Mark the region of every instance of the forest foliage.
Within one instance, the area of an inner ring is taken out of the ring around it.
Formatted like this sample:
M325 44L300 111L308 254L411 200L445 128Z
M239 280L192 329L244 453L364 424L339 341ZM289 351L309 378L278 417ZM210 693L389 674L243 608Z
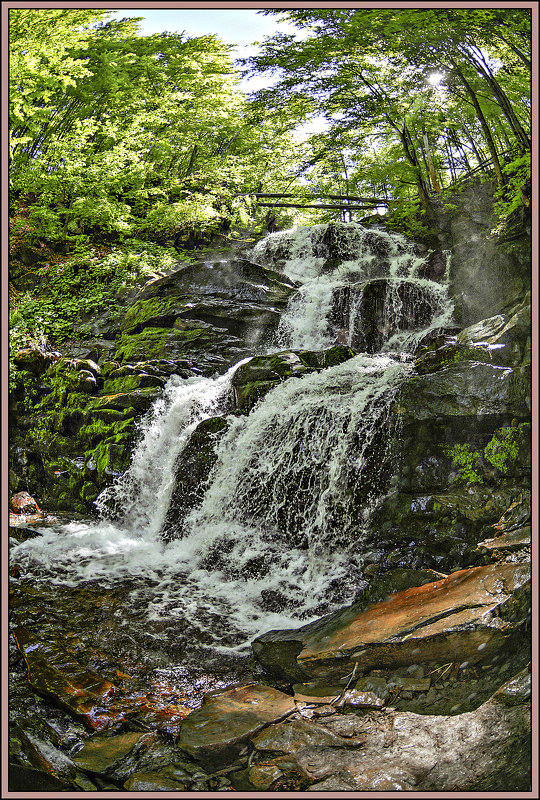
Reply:
M262 230L265 224L313 223L334 219L360 219L373 211L373 204L364 211L263 209L253 200L253 193L292 193L296 203L329 196L377 198L389 205L391 223L414 235L421 227L419 212L444 195L444 189L472 170L496 183L501 224L519 207L530 203L531 11L509 7L486 9L323 9L267 10L261 13L281 16L296 26L298 35L276 34L263 40L257 55L235 64L228 46L216 36L190 37L183 33L140 34L137 19L112 20L108 11L88 9L11 9L9 15L10 57L10 232L12 323L16 342L42 337L56 345L71 333L81 309L70 297L79 291L103 307L135 280L132 265L139 258L141 276L152 272L154 259L164 258L219 235L232 238ZM272 85L247 98L240 89L242 72L269 76ZM307 135L304 123L319 120L318 132Z

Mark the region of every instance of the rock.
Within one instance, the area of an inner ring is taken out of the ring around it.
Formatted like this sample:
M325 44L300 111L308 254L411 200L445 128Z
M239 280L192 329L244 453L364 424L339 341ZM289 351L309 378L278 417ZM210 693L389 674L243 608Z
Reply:
M61 354L55 351L51 352L44 351L38 348L31 347L18 350L14 355L13 360L15 364L19 369L27 371L35 375L43 375L50 366L60 359Z
M101 367L94 361L90 359L80 359L75 361L74 368L79 371L88 371L96 377L100 376L102 373Z
M145 388L123 393L118 393L109 395L105 395L94 400L93 407L98 410L107 408L111 408L117 410L124 410L133 408L139 411L146 410L150 407L161 394L160 389L150 388Z
M439 579L446 578L446 574L434 571L429 569L423 570L398 567L388 571L374 579L367 586L355 599L355 603L360 608L361 604L368 605L385 599L395 592L414 587L418 587L427 583L431 583Z
M356 351L372 353L381 352L384 343L395 333L405 330L420 330L426 327L435 315L440 303L440 296L435 294L429 289L404 279L396 283L384 277L346 286L334 290L330 315L330 321L334 331L347 330L351 345ZM354 308L354 328L348 331L352 308Z
M8 767L8 791L13 792L26 793L23 795L28 797L27 792L63 792L68 791L73 788L67 781L59 779L47 773L47 772L10 763Z
M309 723L307 735L295 734L296 721L272 725L255 739L256 753L251 769L255 771L260 764L269 776L272 769L281 771L280 782L314 791L511 791L529 791L530 784L530 710L526 672L511 680L477 710L450 717L438 715L420 715L399 711L373 712L368 717L346 714ZM328 742L316 732L318 728L333 734Z
M240 367L235 373L232 380L237 408L247 414L262 397L282 380L309 372L316 371L341 363L353 357L354 353L348 346L338 345L326 350L318 351L289 351L256 357Z
M186 516L203 498L205 483L216 460L215 448L221 434L227 426L226 417L212 417L200 423L192 433L185 447L179 455L175 465L175 482L169 506L162 530L163 539L169 540L181 537Z
M95 736L87 740L83 746L73 758L74 763L81 769L91 773L113 775L133 750L138 743L146 743L149 739L154 740L156 735L136 732L118 734L114 736Z
M180 726L179 747L200 761L220 765L228 760L232 760L240 751L243 742L271 723L282 719L295 711L296 707L292 697L265 685L251 683L237 686L224 691L205 695L201 708L188 716Z
M251 352L277 328L279 316L295 286L286 276L244 259L199 262L185 266L171 274L148 283L140 293L126 315L118 344L116 358L124 363L149 358L187 359L198 366L206 375L217 370L222 371Z
M520 549L530 547L531 543L531 527L526 527L503 533L502 535L484 540L477 545L479 549L485 549L489 551L502 550L507 550L511 551Z
M163 771L151 771L145 772L141 771L133 774L124 784L124 788L130 792L152 792L169 791L184 792L189 790L189 784L184 781L175 779L174 777Z
M308 747L336 747L343 746L343 739L330 731L312 724L304 720L292 720L278 725L272 725L254 737L250 737L254 748L259 751L266 751L274 753L294 753L299 750Z
M80 370L75 375L72 381L72 387L74 391L82 392L86 394L93 394L97 389L97 383L95 375L90 370Z
M96 787L87 777L84 773L78 770L73 760L52 743L51 736L47 736L38 726L34 726L24 719L19 719L17 723L10 725L10 751L15 750L18 757L22 756L36 769L55 778L73 788L85 791L95 791ZM52 728L43 722L41 728L48 728L47 732L53 735L54 739L59 739ZM61 741L56 741L56 745L61 744Z
M18 627L13 633L18 647L24 657L28 670L28 681L35 691L83 721L93 730L101 730L115 725L126 717L123 711L108 711L117 688L112 683L104 679L96 673L83 667L68 651L62 649L57 643L42 639L27 628Z
M496 415L505 412L509 415L525 418L530 412L529 402L530 388L527 376L511 368L469 360L448 366L436 373L410 378L401 389L399 399L399 414L412 415L417 421L440 417L475 417L481 415Z
M19 515L36 514L40 512L39 506L33 497L26 492L19 492L11 498L10 504L10 508L13 513Z
M254 654L267 670L281 678L292 680L345 678L356 667L359 673L375 668L430 662L452 662L458 651L462 660L474 663L498 651L509 636L526 621L529 607L528 600L530 569L528 564L501 564L458 571L436 582L399 592L365 610L356 604L295 630L272 631L257 638L252 644Z
M22 525L12 526L10 523L9 532L9 537L14 539L18 542L23 542L36 537L43 535L43 531L29 527L23 526Z
M477 182L463 187L445 199L456 208L451 211L441 208L434 209L432 223L437 232L440 248L451 250L449 291L455 299L457 313L463 325L470 325L482 319L499 313L503 304L511 308L531 287L531 263L530 232L524 224L507 242L501 236L493 236L492 231L499 223L494 209L493 182L481 183Z

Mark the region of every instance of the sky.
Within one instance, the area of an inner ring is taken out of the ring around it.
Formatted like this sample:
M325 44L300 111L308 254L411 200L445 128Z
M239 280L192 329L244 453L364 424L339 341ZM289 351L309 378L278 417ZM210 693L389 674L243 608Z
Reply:
M294 27L284 22L278 23L277 18L272 16L264 16L254 9L215 9L211 8L187 9L148 9L125 9L112 13L113 18L140 16L145 18L140 24L142 34L158 33L163 31L178 32L185 31L188 35L197 36L214 33L228 43L238 45L243 49L254 41L270 35L277 31L293 31Z

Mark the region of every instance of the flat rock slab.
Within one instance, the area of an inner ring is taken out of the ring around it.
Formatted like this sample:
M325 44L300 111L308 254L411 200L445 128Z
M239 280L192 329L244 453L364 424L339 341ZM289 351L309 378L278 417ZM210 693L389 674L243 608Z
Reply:
M206 695L200 709L194 712L185 719L180 728L179 743L180 748L199 760L206 760L218 764L236 755L240 751L241 743L268 725L283 719L297 709L293 698L268 686L252 683L234 687L219 693Z
M478 544L479 549L484 548L489 551L500 550L517 550L531 545L531 527L526 527L506 532L499 536L487 539Z
M53 642L40 639L27 629L19 628L13 632L17 644L25 659L28 670L28 681L37 693L49 699L83 721L93 730L101 730L116 724L124 719L125 715L122 711L114 712L109 709L117 689L113 684L96 673L86 668L69 653Z
M333 680L345 678L356 667L357 674L373 669L428 662L466 661L474 663L497 651L511 633L525 621L529 608L530 568L528 564L504 563L458 571L440 580L396 593L386 600L365 608L356 604L296 630L272 631L261 636L252 643L254 654L269 671L296 682L317 679Z
M74 763L80 768L90 773L103 774L112 771L117 764L125 759L134 747L145 734L134 732L130 732L110 737L98 737L89 739L73 759Z

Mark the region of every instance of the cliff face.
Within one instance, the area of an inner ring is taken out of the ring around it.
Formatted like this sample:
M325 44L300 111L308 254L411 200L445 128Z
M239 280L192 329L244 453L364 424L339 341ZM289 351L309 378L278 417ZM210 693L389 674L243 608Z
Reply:
M441 249L451 251L450 291L455 301L457 319L464 327L507 310L520 301L531 287L531 230L527 212L523 208L523 213L515 212L512 229L501 236L496 234L497 219L494 209L494 184L490 182L479 182L465 187L460 192L445 198L446 208L441 201L437 201L431 213L430 223L437 235Z

